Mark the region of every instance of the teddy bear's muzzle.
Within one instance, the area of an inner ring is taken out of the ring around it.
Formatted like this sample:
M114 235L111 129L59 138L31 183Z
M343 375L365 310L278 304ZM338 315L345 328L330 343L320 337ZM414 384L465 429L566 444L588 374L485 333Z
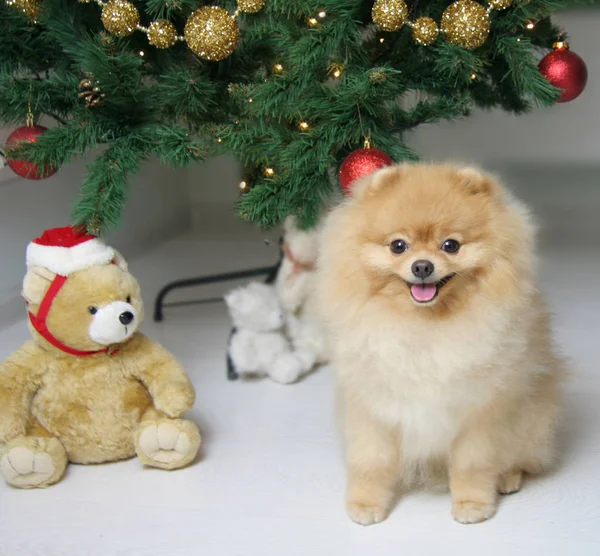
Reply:
M139 319L137 311L131 304L125 302L117 301L97 309L89 328L89 335L92 340L98 344L106 346L120 343L128 339L137 329L139 325Z

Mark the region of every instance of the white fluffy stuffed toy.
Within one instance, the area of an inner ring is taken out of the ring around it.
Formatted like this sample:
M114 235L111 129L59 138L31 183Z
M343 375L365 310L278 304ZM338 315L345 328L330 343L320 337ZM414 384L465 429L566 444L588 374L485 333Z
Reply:
M318 253L321 229L320 224L306 231L298 227L296 218L292 216L287 218L284 224L283 259L276 279L275 286L281 305L285 313L286 331L295 349L312 351L316 363L325 363L327 359L323 330L316 315L315 283L316 277L316 264Z
M230 341L228 352L235 371L241 375L267 375L276 382L287 384L294 382L304 374L311 370L315 362L314 351L300 349L293 351L282 331L284 324L284 314L273 286L256 282L233 290L224 297L235 328Z

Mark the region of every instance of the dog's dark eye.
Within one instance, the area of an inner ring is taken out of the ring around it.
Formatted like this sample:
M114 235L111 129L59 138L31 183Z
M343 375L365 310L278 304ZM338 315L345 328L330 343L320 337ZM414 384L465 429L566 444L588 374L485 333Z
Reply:
M97 313L98 309L96 307L92 306L91 306L88 308L88 312L93 315Z
M390 247L391 251L396 254L400 254L406 251L408 247L408 246L405 241L401 240L395 240L391 242Z
M129 294L126 299L126 302L130 304L131 302L131 297Z
M460 245L458 241L451 239L447 239L442 245L442 250L447 253L455 253L459 251Z

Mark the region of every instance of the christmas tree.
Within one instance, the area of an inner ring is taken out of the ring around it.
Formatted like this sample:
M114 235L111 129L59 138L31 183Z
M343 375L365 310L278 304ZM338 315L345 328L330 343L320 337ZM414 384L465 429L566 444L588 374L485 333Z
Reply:
M5 125L20 125L29 117L51 116L59 125L37 135L35 143L16 143L6 152L10 159L33 162L41 174L52 172L74 157L99 149L100 153L90 166L72 217L96 234L116 224L127 195L127 180L145 158L154 156L166 164L183 165L219 153L233 153L246 167L239 207L241 216L262 226L273 226L289 214L297 214L307 227L315 221L325 200L338 188L337 174L343 161L367 141L372 150L359 152L354 165L384 163L387 155L396 162L418 157L403 140L404 133L426 122L464 117L475 107L498 108L517 113L558 101L563 93L538 70L539 52L547 52L565 33L550 22L550 13L577 3L572 0L427 0L305 0L223 0L217 8L195 0L80 0L6 0L0 7L0 122Z

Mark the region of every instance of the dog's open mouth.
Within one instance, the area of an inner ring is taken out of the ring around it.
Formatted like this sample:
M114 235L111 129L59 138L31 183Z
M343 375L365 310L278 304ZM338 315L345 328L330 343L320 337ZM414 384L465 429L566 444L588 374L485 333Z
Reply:
M432 301L437 297L439 290L449 282L455 275L451 274L434 283L413 283L407 282L412 298L418 303L428 303Z

